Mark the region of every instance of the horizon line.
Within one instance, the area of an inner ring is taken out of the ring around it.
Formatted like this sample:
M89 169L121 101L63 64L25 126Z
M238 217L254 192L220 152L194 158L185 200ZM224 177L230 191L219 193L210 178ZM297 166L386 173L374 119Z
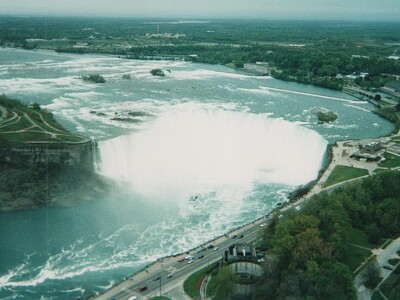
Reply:
M0 17L41 18L39 17L58 18L69 18L92 19L96 18L113 19L142 19L165 20L173 20L188 21L192 20L199 21L227 21L231 20L250 21L312 21L336 22L359 23L377 22L384 23L400 23L400 19L383 19L379 18L373 19L359 18L361 19L337 18L329 18L285 17L259 17L237 16L214 16L210 17L204 16L186 16L182 15L172 16L162 16L136 15L100 14L83 15L67 14L34 13L29 14L23 13L0 13Z

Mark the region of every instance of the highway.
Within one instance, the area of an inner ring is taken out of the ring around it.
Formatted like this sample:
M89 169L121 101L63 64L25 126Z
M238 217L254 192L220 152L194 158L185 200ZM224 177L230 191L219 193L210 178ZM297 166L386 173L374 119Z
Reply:
M178 256L167 257L159 260L148 268L137 273L94 299L101 300L113 299L124 300L128 299L132 296L136 296L139 299L147 299L160 294L164 294L180 285L190 274L207 266L221 259L228 247L234 243L243 242L247 243L255 240L259 235L261 228L261 224L265 223L266 219L262 218L213 241ZM195 258L192 263L188 263L188 260L183 259L189 254ZM148 287L143 291L139 291L142 286ZM214 250L216 246L218 249Z

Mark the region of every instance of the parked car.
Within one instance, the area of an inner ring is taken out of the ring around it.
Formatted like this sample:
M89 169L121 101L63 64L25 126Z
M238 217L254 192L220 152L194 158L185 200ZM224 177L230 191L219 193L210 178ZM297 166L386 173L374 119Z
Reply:
M212 245L207 246L208 249L211 249L215 246L211 244Z
M147 286L140 286L139 289L140 292L147 290Z
M204 255L201 255L197 258L200 259L204 257Z
M154 278L153 281L156 281L162 279L160 278L162 277L158 276Z
M185 258L182 258L177 261L179 262L181 262L185 261Z
M216 251L220 248L217 247L216 246L213 250L214 251Z

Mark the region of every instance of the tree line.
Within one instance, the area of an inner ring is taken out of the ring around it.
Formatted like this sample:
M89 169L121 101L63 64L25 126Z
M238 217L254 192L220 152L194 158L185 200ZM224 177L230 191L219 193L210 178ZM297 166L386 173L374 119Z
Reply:
M353 283L353 276L351 264L352 254L349 250L349 246L353 241L353 232L356 231L366 235L371 244L379 245L382 238L397 238L400 234L400 171L388 171L334 191L330 194L324 193L315 196L306 203L300 211L291 210L281 215L275 214L262 235L263 244L270 249L265 265L266 272L258 286L254 299L356 299L356 293Z

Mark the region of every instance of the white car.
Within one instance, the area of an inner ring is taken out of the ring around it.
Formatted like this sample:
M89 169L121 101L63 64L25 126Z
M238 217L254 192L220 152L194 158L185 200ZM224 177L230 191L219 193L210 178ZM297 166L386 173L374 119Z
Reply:
M212 250L215 251L219 250L218 249L218 247L216 247Z
M127 300L137 300L137 297L136 296L132 296Z

